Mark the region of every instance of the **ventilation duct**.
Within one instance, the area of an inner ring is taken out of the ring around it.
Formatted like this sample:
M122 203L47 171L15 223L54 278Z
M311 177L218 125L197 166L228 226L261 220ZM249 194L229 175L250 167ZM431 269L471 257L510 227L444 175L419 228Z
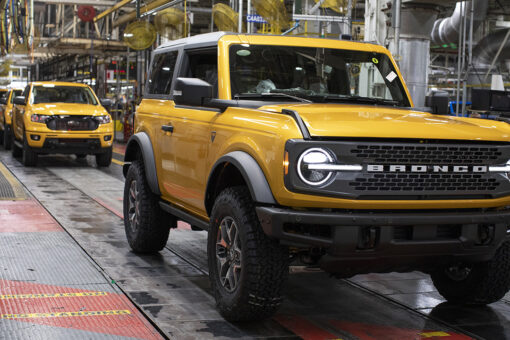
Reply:
M487 69L491 64L505 37L508 31L507 29L502 29L489 34L480 40L477 44L473 50L473 63L475 67ZM508 39L505 44L498 58L498 62L503 62L510 59L510 39Z
M423 107L425 104L425 97L427 92L428 70L428 66L430 62L430 35L438 12L435 6L419 5L415 4L402 6L401 13L401 28L399 50L399 54L401 57L399 64L400 69L408 87L413 103L417 107Z
M471 3L470 1L464 1L462 2L458 2L453 13L450 17L439 19L435 21L431 36L433 43L442 45L445 44L453 43L457 44L459 39L459 32L463 15L468 16L467 21L468 23L470 21ZM473 30L474 32L485 19L487 12L488 4L488 0L474 0L474 7Z

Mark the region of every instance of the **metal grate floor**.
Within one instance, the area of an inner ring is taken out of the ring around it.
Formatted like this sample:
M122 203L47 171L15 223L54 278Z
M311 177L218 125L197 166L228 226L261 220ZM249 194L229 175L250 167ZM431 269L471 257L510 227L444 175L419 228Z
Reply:
M22 200L26 199L25 190L21 184L0 161L0 200Z

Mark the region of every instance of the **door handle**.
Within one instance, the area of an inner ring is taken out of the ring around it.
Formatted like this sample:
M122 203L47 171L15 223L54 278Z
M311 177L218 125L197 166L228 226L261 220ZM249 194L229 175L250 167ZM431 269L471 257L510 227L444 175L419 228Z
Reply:
M170 125L162 125L161 128L163 131L173 133L174 129L173 125L169 124Z

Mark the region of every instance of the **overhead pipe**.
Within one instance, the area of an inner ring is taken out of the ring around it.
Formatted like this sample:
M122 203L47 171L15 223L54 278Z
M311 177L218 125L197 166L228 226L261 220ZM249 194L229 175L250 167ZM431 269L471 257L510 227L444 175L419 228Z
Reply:
M431 34L432 43L443 45L441 44L457 43L459 38L462 22L462 18L468 16L471 11L471 6L470 1L465 1L461 2L457 2L455 9L452 16L436 20ZM473 0L474 2L473 12L477 14L473 18L473 30L475 31L484 20L487 14L488 4L488 0Z

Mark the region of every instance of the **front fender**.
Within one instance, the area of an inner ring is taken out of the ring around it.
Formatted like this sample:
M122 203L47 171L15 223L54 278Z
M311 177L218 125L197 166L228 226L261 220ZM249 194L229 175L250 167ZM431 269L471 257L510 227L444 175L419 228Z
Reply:
M266 204L276 204L275 200L267 180L261 168L253 157L247 153L242 151L233 151L221 157L214 165L208 179L206 191L208 193L212 190L219 171L225 163L229 163L233 165L238 169L247 185L252 197L253 201Z
M150 138L148 134L144 132L138 132L130 137L126 148L123 171L125 177L131 162L137 159L138 151L141 155L143 160L147 181L152 192L157 195L161 195L159 188L154 152Z

